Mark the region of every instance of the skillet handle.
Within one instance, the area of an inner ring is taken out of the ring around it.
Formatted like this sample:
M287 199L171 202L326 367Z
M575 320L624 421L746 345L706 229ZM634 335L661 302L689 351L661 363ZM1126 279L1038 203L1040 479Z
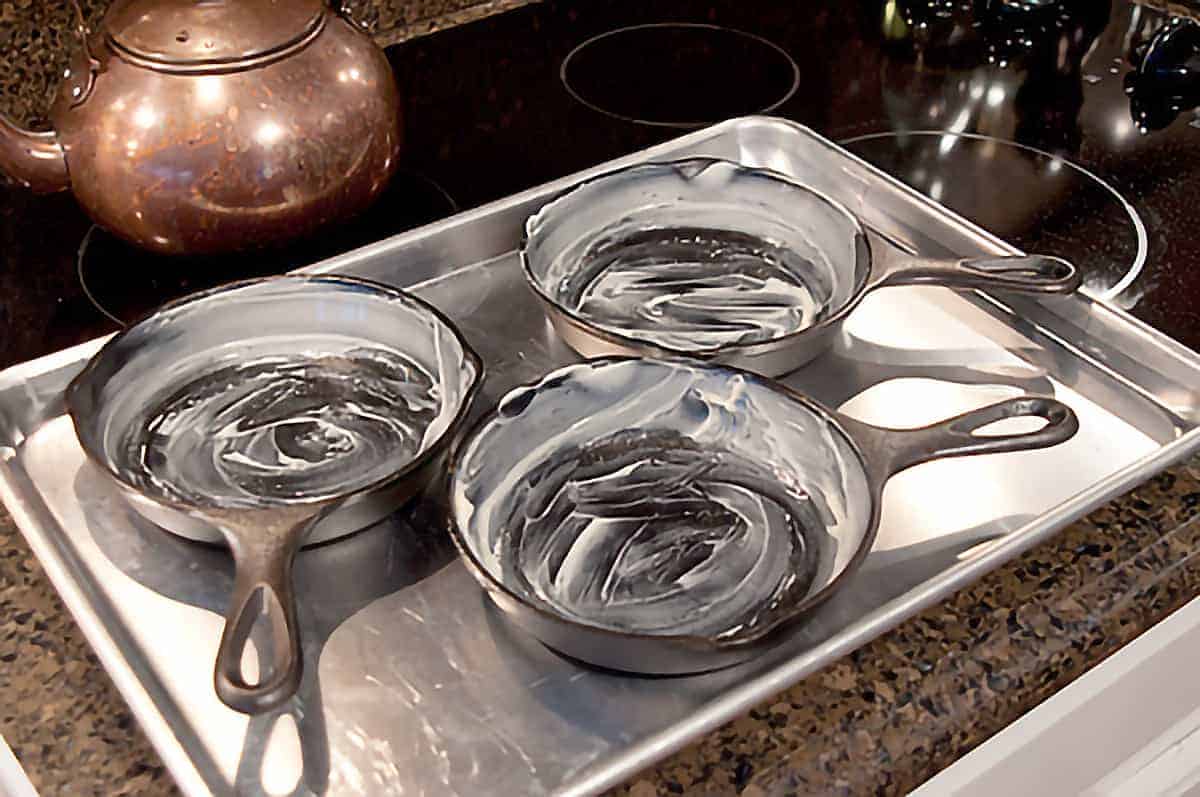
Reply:
M924 285L938 285L963 289L989 289L1034 294L1069 294L1075 292L1082 284L1082 275L1074 265L1060 258L1036 254L1016 256L1002 256L961 259L907 258L897 259L885 267L875 286Z
M876 427L841 415L838 420L862 450L871 472L879 485L889 477L907 468L938 458L1021 451L1050 447L1069 440L1078 430L1078 419L1070 407L1055 399L1039 396L1022 396L995 403L921 428L905 430ZM980 428L997 421L1020 417L1034 417L1046 420L1046 425L1034 432L988 435L975 434Z
M237 522L245 531L230 531L227 524L223 527L234 556L236 567L235 582L217 655L214 677L215 690L220 700L234 710L247 714L267 713L289 700L298 689L302 675L302 659L295 601L291 587L292 563L300 538L314 519L310 516L279 531L272 531L270 520L254 529L250 523ZM260 672L268 672L267 678L252 685L243 676L241 662L255 624L260 621L267 623L272 637L272 654L270 663L260 660ZM260 605L255 599L260 593L264 610L261 615L253 609Z

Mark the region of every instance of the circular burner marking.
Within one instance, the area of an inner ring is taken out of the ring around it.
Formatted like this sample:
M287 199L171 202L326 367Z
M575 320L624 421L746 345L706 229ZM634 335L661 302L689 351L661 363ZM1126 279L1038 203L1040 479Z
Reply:
M624 121L645 125L680 128L699 127L729 118L773 111L793 96L799 87L800 68L783 48L758 35L716 25L696 23L652 23L620 28L591 37L574 48L560 65L560 80L574 99L593 110Z

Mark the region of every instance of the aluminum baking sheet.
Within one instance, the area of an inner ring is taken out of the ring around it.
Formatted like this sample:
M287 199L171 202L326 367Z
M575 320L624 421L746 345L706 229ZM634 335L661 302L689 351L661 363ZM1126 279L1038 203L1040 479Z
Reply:
M247 718L220 705L211 687L211 671L232 571L226 554L157 531L123 507L112 488L84 460L60 401L63 387L102 342L97 340L0 373L0 495L182 789L191 795L293 791L338 794L585 794L619 782L951 593L1158 469L1200 448L1197 397L1200 357L1121 312L1082 296L1028 301L907 287L878 291L855 311L836 347L786 381L867 421L898 426L915 425L1025 390L1054 393L1078 412L1081 432L1067 444L1048 450L929 463L888 482L878 543L864 566L815 617L766 656L729 670L696 677L647 679L591 671L558 656L512 627L491 606L450 550L436 499L422 501L368 531L300 553L296 565L306 672L299 698L275 716ZM801 126L771 118L730 121L635 155L324 262L313 270L350 272L413 288L452 317L485 359L489 373L477 413L511 387L576 358L553 334L521 278L514 250L526 215L584 176L638 161L695 155L719 156L780 170L817 186L858 212L886 246L930 255L1004 253L1014 250Z

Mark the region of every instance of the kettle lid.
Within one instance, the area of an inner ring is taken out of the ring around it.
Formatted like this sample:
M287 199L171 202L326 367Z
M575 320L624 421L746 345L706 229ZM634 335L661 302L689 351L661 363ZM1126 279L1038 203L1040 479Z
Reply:
M326 8L324 0L118 0L106 15L103 25L107 39L119 53L153 68L184 71L235 68L243 62L271 56L300 42L319 31L325 20Z

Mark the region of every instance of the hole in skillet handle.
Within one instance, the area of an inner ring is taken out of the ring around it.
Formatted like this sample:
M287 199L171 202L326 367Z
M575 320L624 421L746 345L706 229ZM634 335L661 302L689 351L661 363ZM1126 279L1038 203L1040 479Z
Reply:
M1044 428L1049 423L1046 419L1039 416L1026 416L1014 418L1007 418L999 420L973 430L972 434L977 437L992 437L1016 434L1028 434L1036 432Z
M1033 254L1024 256L964 259L959 261L958 266L965 271L976 274L998 287L1002 284L1028 291L1072 293L1080 287L1083 275L1069 262L1057 257Z
M279 644L286 644L286 640L281 640L278 621L282 609L275 598L264 588L260 587L254 593L239 621L248 625L248 630L242 629L237 632L246 639L240 665L241 678L249 687L256 687L275 678L285 650L278 649Z
M875 286L936 285L958 289L998 290L1039 295L1074 293L1082 285L1082 274L1073 264L1058 257L1036 255L1027 255L956 259L924 258L899 258L882 266Z

